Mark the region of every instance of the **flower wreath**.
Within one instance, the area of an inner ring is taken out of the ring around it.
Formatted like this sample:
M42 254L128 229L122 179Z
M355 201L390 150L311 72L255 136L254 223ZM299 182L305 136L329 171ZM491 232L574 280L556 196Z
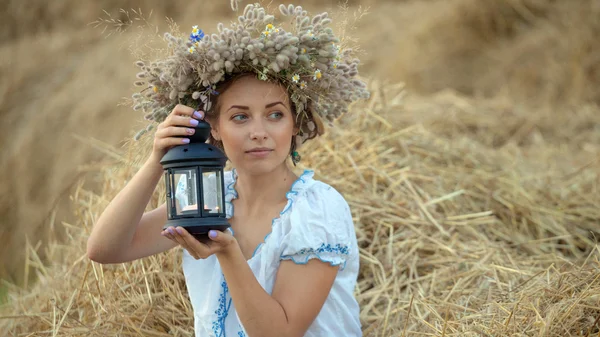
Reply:
M190 35L179 36L169 33L164 34L170 55L165 59L149 62L139 61L135 63L143 70L137 74L138 80L135 84L144 88L133 95L134 109L146 111L145 120L161 123L178 103L210 111L218 83L236 74L255 73L261 80L278 82L286 87L294 104L299 132L296 139L298 145L304 143L317 128L322 128L321 118L330 122L348 111L348 105L356 100L370 98L365 83L357 78L359 59L352 57L353 49L343 47L329 26L331 20L326 12L311 17L301 6L280 5L279 9L282 15L289 18L290 31L286 31L281 24L275 23L275 17L267 13L263 7L257 4L248 4L237 21L228 28L221 23L217 26L218 34L207 35L195 25ZM135 139L139 139L144 133L154 128L151 124L136 134Z

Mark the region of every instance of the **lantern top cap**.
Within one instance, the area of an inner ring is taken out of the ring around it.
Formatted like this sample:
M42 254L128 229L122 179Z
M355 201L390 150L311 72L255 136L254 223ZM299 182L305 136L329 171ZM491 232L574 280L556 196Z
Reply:
M190 142L191 144L196 143L205 143L208 139L210 134L210 130L211 130L210 124L203 120L199 120L199 121L198 125L194 127L195 131L193 135L189 136Z
M176 146L170 149L162 158L160 162L164 169L195 166L211 168L223 169L228 159L220 149L213 145L205 143L191 143L189 144Z

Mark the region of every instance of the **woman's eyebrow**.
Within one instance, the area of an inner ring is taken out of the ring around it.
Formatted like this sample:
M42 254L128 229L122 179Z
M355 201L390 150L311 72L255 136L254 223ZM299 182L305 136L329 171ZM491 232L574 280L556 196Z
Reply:
M236 108L244 110L249 110L249 108L248 106L232 105L227 111L231 110L232 109ZM269 108L277 105L280 104L284 106L285 106L283 102L279 101L278 101L266 105L265 108Z
M231 110L232 109L236 108L244 110L249 110L249 107L248 106L244 106L234 105L230 107L227 111Z
M280 104L284 106L285 106L282 102L278 101L276 102L274 102L266 105L265 108L269 108L274 106Z

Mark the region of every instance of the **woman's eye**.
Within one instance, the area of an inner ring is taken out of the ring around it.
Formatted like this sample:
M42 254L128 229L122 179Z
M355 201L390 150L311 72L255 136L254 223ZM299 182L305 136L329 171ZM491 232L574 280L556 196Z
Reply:
M237 121L241 121L247 118L246 117L245 115L237 115L235 116L234 116L230 119Z
M269 117L277 119L279 119L283 117L283 113L281 112L274 112L269 115Z

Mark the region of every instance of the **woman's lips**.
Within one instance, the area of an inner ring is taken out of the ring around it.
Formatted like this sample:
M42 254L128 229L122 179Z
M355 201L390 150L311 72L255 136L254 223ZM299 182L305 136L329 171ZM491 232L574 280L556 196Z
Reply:
M250 155L250 156L262 158L267 156L273 151L271 150L253 150L251 151L247 151L246 153Z

